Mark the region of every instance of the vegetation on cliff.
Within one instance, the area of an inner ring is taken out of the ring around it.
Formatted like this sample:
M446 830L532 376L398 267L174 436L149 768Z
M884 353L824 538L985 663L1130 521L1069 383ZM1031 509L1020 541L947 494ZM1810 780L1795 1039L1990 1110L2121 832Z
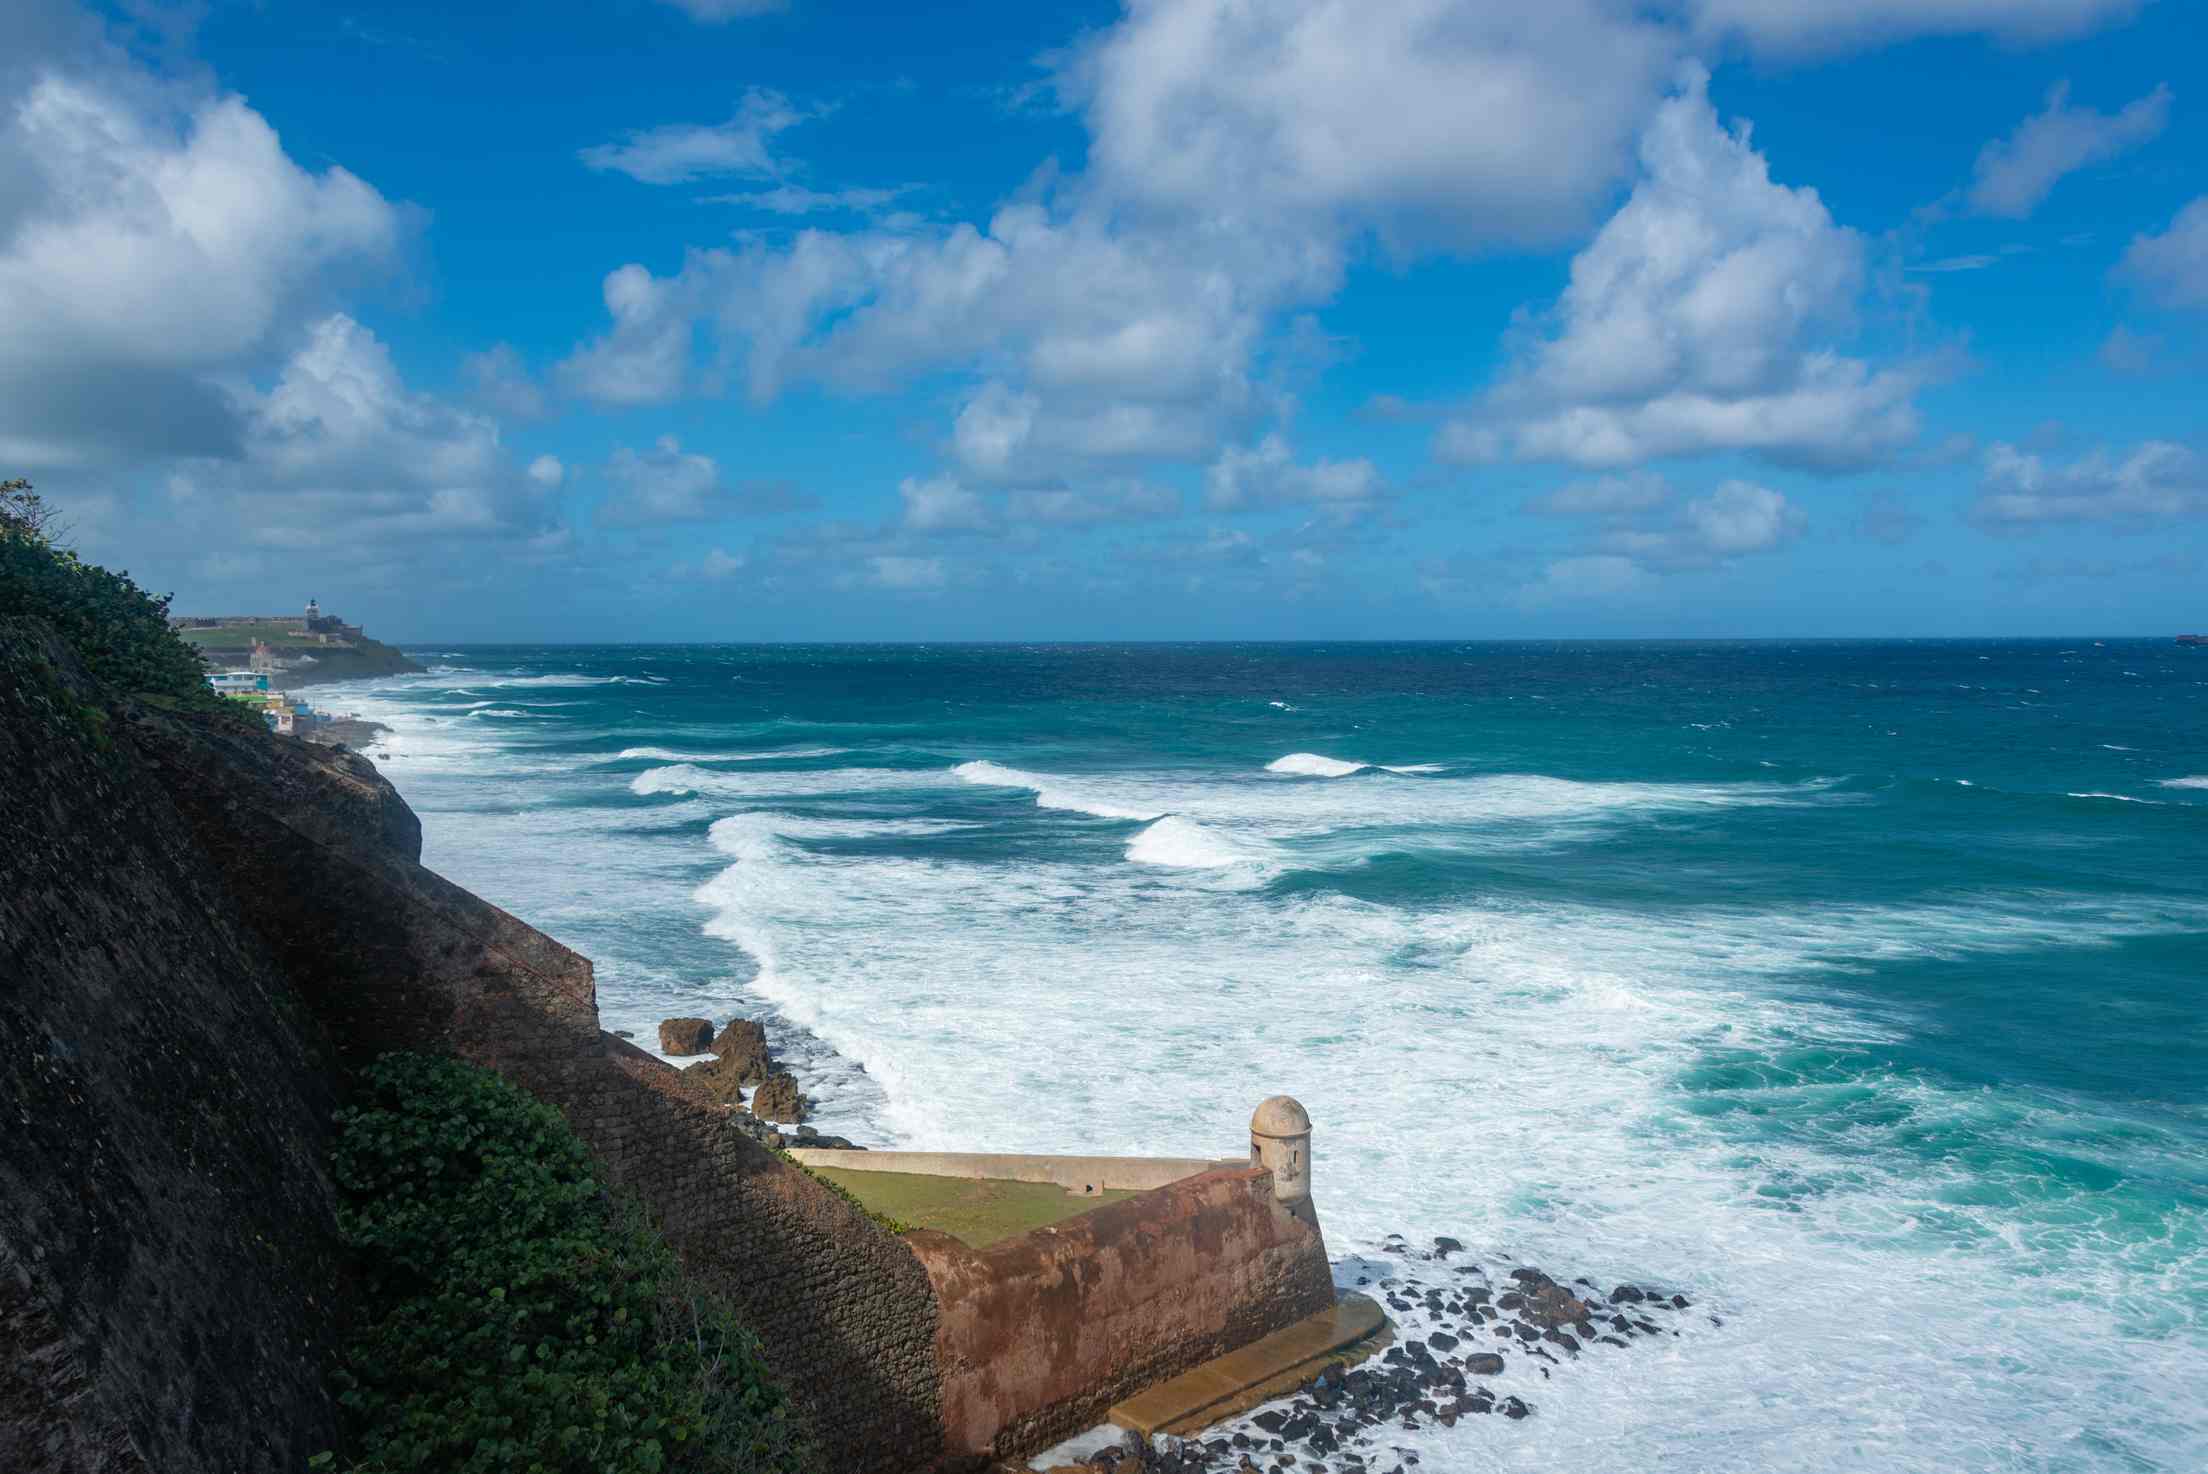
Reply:
M0 481L0 615L27 615L43 620L96 678L112 690L196 710L218 711L258 725L260 717L220 698L208 687L199 654L168 627L169 596L154 596L139 588L128 576L88 563L53 539L51 512L23 480Z
M807 1457L795 1412L763 1366L755 1340L720 1305L684 1286L673 1255L636 1208L609 1193L561 1115L490 1072L450 1059L394 1053L364 1072L352 1107L340 1113L334 1170L343 1195L339 1227L361 1258L365 1283L361 1322L339 1379L362 1469L464 1474L652 1474L656 1471L763 1474L803 1468Z

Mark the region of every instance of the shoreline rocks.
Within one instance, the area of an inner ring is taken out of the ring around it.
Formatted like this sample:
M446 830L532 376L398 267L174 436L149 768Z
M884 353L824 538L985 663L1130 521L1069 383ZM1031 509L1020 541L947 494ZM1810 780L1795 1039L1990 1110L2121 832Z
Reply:
M1396 1262L1355 1277L1352 1286L1386 1303L1397 1339L1378 1356L1352 1367L1335 1364L1305 1381L1289 1398L1185 1439L1121 1439L1068 1468L1089 1474L1416 1474L1420 1454L1390 1436L1486 1416L1514 1422L1538 1416L1538 1387L1590 1357L1659 1337L1669 1340L1699 1318L1684 1314L1693 1303L1683 1294L1621 1283L1605 1295L1590 1278L1563 1280L1533 1265L1490 1271L1453 1238L1437 1238L1432 1250L1416 1249L1400 1236L1390 1236L1376 1257Z
M673 1056L692 1056L705 1053L714 1040L714 1027L706 1018L667 1018L659 1024L659 1037L661 1052Z
M794 1124L802 1121L807 1104L793 1076L786 1072L777 1072L767 1076L753 1094L750 1104L751 1113L762 1120Z

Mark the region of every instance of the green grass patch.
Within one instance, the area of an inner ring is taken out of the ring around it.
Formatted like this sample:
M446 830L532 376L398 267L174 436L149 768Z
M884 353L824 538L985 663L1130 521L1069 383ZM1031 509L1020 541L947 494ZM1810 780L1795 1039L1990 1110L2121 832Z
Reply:
M1131 1190L1107 1190L1080 1196L1053 1184L811 1167L812 1174L844 1190L871 1212L916 1227L941 1231L979 1248L1084 1214L1103 1204L1136 1196Z

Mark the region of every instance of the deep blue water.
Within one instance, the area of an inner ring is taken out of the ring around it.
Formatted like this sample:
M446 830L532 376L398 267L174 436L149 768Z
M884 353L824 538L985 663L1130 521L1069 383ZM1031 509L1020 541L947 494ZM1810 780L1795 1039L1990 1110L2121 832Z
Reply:
M2208 648L2081 642L982 647L505 647L414 650L433 674L332 692L398 729L378 756L425 819L428 862L596 958L606 1022L644 1035L670 1012L748 1013L773 1020L831 1129L889 1146L1233 1153L1251 1105L1284 1089L1312 1109L1319 1207L1345 1278L1378 1257L1385 1233L1451 1234L1490 1253L1692 1286L1726 1321L1672 1347L1556 1378L1535 1421L1418 1434L1427 1470L1607 1465L1625 1447L1675 1469L2208 1469Z

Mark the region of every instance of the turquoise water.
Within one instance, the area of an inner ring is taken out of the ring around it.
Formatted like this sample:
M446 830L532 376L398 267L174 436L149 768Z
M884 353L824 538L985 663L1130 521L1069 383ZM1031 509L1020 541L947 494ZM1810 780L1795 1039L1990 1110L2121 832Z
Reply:
M767 1017L832 1130L886 1146L1232 1154L1255 1101L1285 1089L1312 1110L1317 1200L1344 1280L1387 1264L1386 1234L1443 1235L1562 1272L1680 1284L1723 1321L1540 1384L1535 1419L1401 1435L1430 1471L1611 1466L1622 1454L1667 1470L2203 1470L2208 1460L2208 648L2086 642L1027 647L510 647L412 651L433 673L331 693L397 729L378 758L424 818L428 862L597 959L606 1024L645 1036L672 1012Z

